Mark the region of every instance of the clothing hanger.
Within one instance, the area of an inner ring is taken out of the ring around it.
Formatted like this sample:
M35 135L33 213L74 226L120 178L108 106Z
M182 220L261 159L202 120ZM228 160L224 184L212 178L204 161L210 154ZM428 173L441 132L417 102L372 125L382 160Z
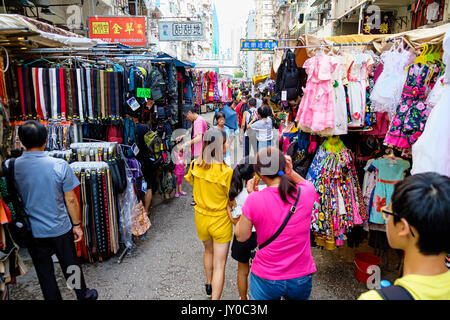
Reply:
M415 63L416 64L422 63L420 64L426 64L427 60L427 59L426 55L429 49L429 45L427 44L426 44L422 46L423 48L423 49L420 55L416 58Z

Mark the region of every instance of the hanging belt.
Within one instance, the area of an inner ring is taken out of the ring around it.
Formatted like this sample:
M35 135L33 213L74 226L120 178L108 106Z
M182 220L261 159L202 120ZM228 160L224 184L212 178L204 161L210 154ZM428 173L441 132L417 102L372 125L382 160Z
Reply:
M102 117L101 112L101 103L102 99L101 84L101 70L97 70L96 73L96 80L95 78L96 84L96 92L97 110L97 119L100 121Z
M56 84L57 104L57 118L60 119L61 119L61 95L60 78L60 74L59 72L60 68L56 68L55 71Z
M103 251L102 241L101 236L100 210L98 188L97 177L97 173L94 169L93 171L91 171L92 193L93 210L94 218L94 226L96 237L96 245L99 252L99 253Z
M67 110L66 109L66 100L65 83L65 79L64 75L65 73L63 68L61 68L59 69L60 91L60 95L61 113L61 117L62 119L66 119Z
M57 106L57 89L56 74L56 70L55 68L51 68L50 70L49 68L50 91L51 95L51 102L52 118L55 119L57 118L57 111L58 107Z
M43 86L43 90L45 102L45 106L47 115L47 119L51 118L52 116L52 100L50 80L50 69L46 68L42 69Z
M125 109L124 106L125 101L124 88L124 72L118 72L118 78L119 96L119 109L118 107L119 115L119 119L121 119Z
M115 115L114 120L117 120L118 122L120 115L120 99L119 80L119 74L118 72L114 72L114 79L115 105Z
M77 81L78 101L78 111L79 117L82 122L84 121L84 106L83 99L82 84L81 69L76 69Z
M96 76L98 71L94 69L93 71L92 69L91 80L92 90L93 108L93 114L94 120L98 121L97 98L97 81Z
M66 101L65 99L66 105L67 119L71 120L73 117L73 106L72 97L71 78L71 73L70 69L64 69L64 74L65 78L64 87L66 94L65 93Z
M79 119L79 115L78 104L79 104L78 99L77 79L77 76L76 69L72 69L70 70L71 84L72 100L73 114L73 118L75 119Z
M89 114L89 120L93 120L93 115L92 100L92 96L91 77L91 69L85 69L86 73L86 83L87 99Z
M101 104L101 119L104 119L105 117L105 72L104 70L100 70L100 86Z
M23 68L20 67L16 70L18 70L18 77L19 93L21 105L22 115L22 119L25 119L26 114L25 109L24 87L23 74Z
M107 97L107 101L106 105L107 109L107 114L106 116L109 120L111 117L112 103L111 88L110 73L108 72L105 74L106 78L106 83Z
M43 117L43 119L47 119L47 113L45 95L44 90L44 80L43 75L44 69L40 68L38 68L37 71L37 75L38 79L37 80L38 84L39 96L39 105L40 105Z
M111 114L111 119L114 120L115 116L115 108L116 110L115 101L115 89L114 76L114 72L110 72L109 75L110 82L111 98L111 111L110 116Z
M91 106L89 102L88 91L88 70L86 69L82 69L82 81L83 85L82 90L83 95L82 96L83 100L84 112L84 117L86 121L89 119L91 111L92 105Z
M102 171L102 175L103 193L103 198L105 215L106 239L106 254L109 255L111 251L111 243L110 222L110 216L108 198L108 193L106 181L105 171Z
M22 77L23 77L24 85L24 91L25 111L25 118L27 119L31 119L32 117L30 108L31 104L29 93L29 88L30 84L28 76L28 68L23 68Z
M105 214L104 207L103 190L102 175L100 171L97 171L97 182L98 192L97 194L98 198L99 210L99 224L100 236L101 246L99 246L99 252L102 257L106 257L107 247L106 224Z

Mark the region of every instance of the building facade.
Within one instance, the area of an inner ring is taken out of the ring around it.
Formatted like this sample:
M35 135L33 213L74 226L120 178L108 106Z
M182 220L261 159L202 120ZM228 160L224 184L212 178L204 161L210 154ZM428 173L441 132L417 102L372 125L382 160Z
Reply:
M277 27L275 19L275 8L273 4L273 0L255 0L255 15L256 31L256 35L255 39L273 39L277 38ZM270 52L255 52L255 75L262 75L270 73L273 58L273 54Z
M290 38L295 39L304 34L309 34L319 37L324 37L353 34L392 34L420 28L428 28L450 22L450 0L419 1L415 0L298 0L289 1L285 0L274 0L276 16L277 32L279 38Z

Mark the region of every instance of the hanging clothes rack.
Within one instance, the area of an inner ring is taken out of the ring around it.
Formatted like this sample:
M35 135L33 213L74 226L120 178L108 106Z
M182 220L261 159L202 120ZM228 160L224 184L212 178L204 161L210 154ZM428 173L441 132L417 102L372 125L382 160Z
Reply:
M365 46L374 44L370 42L364 43L359 42L357 43L342 43L340 44L336 43L330 44L310 45L296 46L292 46L278 47L274 49L276 50L289 49L311 48L332 47L343 47L350 46L348 47L359 46Z

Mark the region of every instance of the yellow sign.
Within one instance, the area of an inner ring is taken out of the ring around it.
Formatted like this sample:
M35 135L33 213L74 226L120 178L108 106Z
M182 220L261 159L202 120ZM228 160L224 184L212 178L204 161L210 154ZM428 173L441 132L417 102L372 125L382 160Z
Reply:
M96 35L105 35L109 34L109 23L107 22L92 22L92 33Z

